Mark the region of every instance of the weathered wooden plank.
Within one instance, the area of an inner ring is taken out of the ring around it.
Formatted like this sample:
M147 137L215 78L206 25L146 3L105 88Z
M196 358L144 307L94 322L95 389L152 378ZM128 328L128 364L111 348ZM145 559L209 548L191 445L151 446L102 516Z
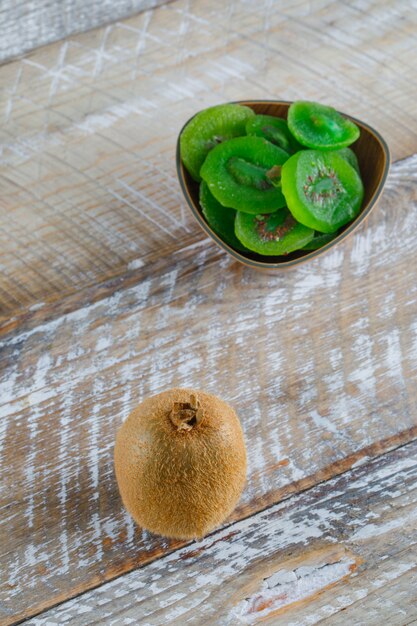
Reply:
M328 255L294 271L271 277L239 267L206 241L173 255L169 269L138 268L137 280L92 303L55 317L48 306L43 322L41 308L19 328L3 337L1 353L1 431L0 471L2 476L0 538L2 567L3 616L12 619L29 615L163 554L179 545L139 531L121 508L113 475L112 452L115 430L131 408L145 396L175 385L203 388L231 401L242 420L248 446L249 482L233 520L248 515L288 495L348 469L361 458L375 456L417 436L417 283L414 226L417 216L416 157L395 165L381 207L372 214L366 227Z
M199 232L186 211L175 177L174 159L175 141L182 124L198 109L223 101L244 98L308 98L324 100L376 126L388 140L395 160L417 152L416 81L416 13L409 4L383 0L357 0L349 4L327 0L272 3L268 0L256 2L178 1L116 24L40 49L26 58L0 68L1 155L0 244L0 317L6 320L22 309L56 300L109 278L124 276L128 269L162 256L169 262L172 252L197 241Z
M284 624L293 626L352 624L378 626L382 618L386 624L403 626L417 619L416 585L417 574L417 443L414 442L260 513L177 551L139 570L134 571L28 621L31 626L79 626L97 624L138 624L145 626L167 624L216 624L235 626L247 624Z
M20 0L3 0L0 9L0 27L2 35L0 42L0 62L4 62L36 48L62 39L70 35L84 32L132 15L159 5L169 0L120 0L116 3L106 0L89 0L87 4L84 0L38 0L31 2Z

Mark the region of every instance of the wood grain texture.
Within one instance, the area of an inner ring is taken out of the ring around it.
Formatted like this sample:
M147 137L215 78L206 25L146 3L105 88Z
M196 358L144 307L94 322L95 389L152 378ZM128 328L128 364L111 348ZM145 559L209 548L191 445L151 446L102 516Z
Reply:
M146 562L180 545L148 534L135 527L120 505L113 474L112 451L116 429L134 405L146 396L173 386L190 386L218 394L231 403L241 418L248 447L248 485L232 520L246 516L290 494L344 471L363 458L375 456L417 436L417 282L414 227L417 216L416 157L395 164L384 197L364 228L326 256L284 275L266 276L239 267L205 240L172 255L169 267L146 265L104 298L100 289L90 303L62 314L62 304L34 311L20 327L4 335L1 347L1 432L0 471L2 476L0 538L2 569L2 615L6 621L27 616Z
M108 0L3 0L0 7L0 27L2 35L0 42L0 62L4 62L41 46L58 41L68 36L86 31L130 16L134 14L157 6L169 0L118 0L116 3Z
M410 624L417 616L417 446L414 442L258 514L177 551L139 570L134 571L29 621L30 626L89 626L95 624L138 624L142 626L183 625L187 624L233 626L256 624L284 624L289 626L365 624L369 626L379 626L382 618L389 626Z
M237 0L233 2L176 0L172 3L121 22L59 42L0 68L1 157L0 244L0 315L3 320L42 302L53 302L99 282L126 275L127 270L165 257L168 266L173 252L196 242L201 236L182 199L176 179L174 157L176 137L184 122L199 109L224 101L246 98L319 99L370 123L386 137L396 160L417 152L416 81L416 14L411 4L385 0L356 0L350 4L328 0L272 3L268 0L253 3Z

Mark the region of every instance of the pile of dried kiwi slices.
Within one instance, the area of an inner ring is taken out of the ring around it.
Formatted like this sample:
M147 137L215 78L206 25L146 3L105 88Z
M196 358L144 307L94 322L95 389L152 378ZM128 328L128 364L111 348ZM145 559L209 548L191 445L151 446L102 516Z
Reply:
M200 183L200 203L203 214L214 232L226 243L238 251L249 251L268 256L281 256L297 250L314 250L326 244L336 236L340 228L354 219L360 212L364 191L356 155L348 146L359 138L359 127L330 107L315 102L297 101L289 107L287 120L267 115L257 115L248 107L236 104L225 104L209 108L195 115L186 126L180 136L180 155L184 165L194 180Z

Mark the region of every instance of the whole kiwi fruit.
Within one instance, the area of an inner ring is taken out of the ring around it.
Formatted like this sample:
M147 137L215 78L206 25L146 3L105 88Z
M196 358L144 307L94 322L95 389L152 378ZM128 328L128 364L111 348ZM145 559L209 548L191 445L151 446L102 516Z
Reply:
M183 388L174 388L146 399L131 413L118 431L115 447L115 469L119 490L126 509L141 527L155 533L169 537L183 539L200 538L222 523L235 507L242 491L246 475L246 452L241 425L235 411L226 403L216 396L200 391Z

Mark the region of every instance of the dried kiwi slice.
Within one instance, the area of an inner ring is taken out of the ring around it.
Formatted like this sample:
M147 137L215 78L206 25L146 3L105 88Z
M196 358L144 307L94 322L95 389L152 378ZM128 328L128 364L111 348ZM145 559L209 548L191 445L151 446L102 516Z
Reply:
M303 250L315 250L320 248L334 239L339 233L330 233L326 234L320 233L316 233L314 237L307 245L303 246Z
M358 160L356 154L349 148L343 148L337 151L338 152L336 153L343 157L360 175L360 170Z
M206 109L196 114L188 123L183 130L180 137L180 156L187 170L196 181L201 181L200 169L209 151L215 146L228 139L246 134L246 121L255 115L254 111L246 106L234 104L223 104Z
M290 105L288 112L288 125L291 132L298 141L304 146L315 149L326 150L333 150L345 147L349 145L358 139L360 132L358 127L353 122L342 115L333 108L317 103L305 101L297 101Z
M312 240L314 235L313 230L296 222L286 207L270 214L251 215L241 212L237 213L235 221L235 233L238 238L248 249L263 255L270 256L276 256L285 255L295 250L302 248Z
M292 154L303 148L290 132L286 120L276 117L268 115L257 115L254 117L249 119L246 124L246 131L248 136L257 136L262 137L289 153Z
M238 137L220 144L210 151L200 171L202 178L206 181L211 192L222 205L253 214L274 212L285 205L285 200L280 187L281 165L288 159L288 153L260 137Z
M295 154L282 166L282 189L289 209L296 220L303 224L320 232L331 233L350 221L359 213L364 193L363 184L359 175L353 167L343 158L335 152L325 152L310 150L305 150Z
M199 198L203 214L213 231L226 243L232 247L240 251L245 251L246 249L237 238L235 234L234 227L236 212L234 209L223 207L214 197L211 193L206 183L203 181L200 186L200 191Z

